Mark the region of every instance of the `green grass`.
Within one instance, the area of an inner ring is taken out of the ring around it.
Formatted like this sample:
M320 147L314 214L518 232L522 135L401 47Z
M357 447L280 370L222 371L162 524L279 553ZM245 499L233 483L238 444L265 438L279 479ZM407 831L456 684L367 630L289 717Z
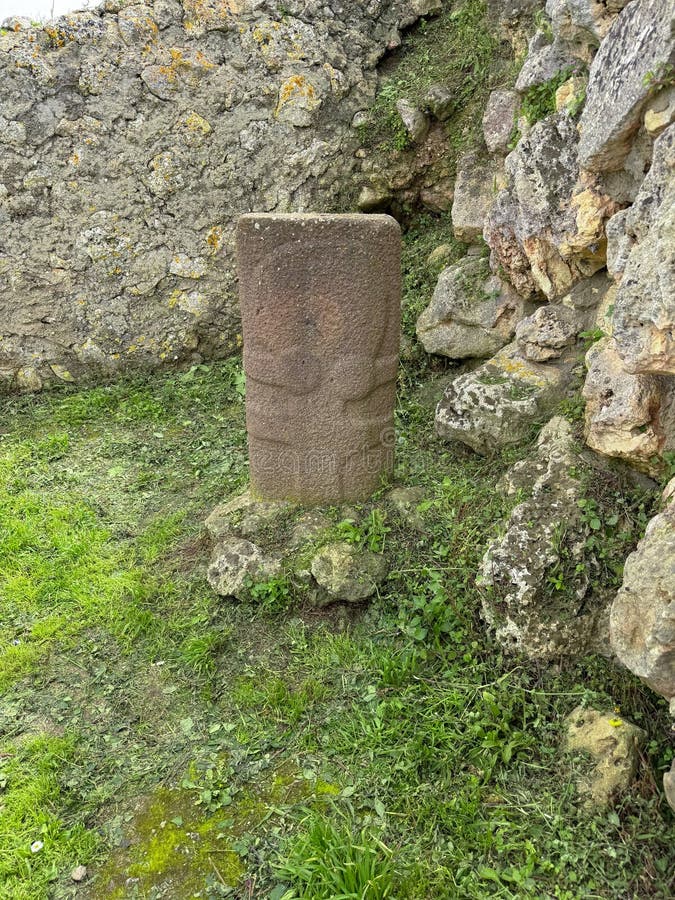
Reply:
M364 146L382 151L403 150L409 148L409 138L396 108L396 102L401 98L407 98L415 104L421 104L425 93L432 84L441 82L452 91L454 106L445 124L454 152L480 140L482 112L495 75L495 57L499 43L497 36L488 23L486 5L482 0L465 0L465 2L449 3L439 16L422 21L404 40L404 52L394 59L389 71L383 75L375 102L369 113L369 119L361 128L361 139Z
M486 543L498 532L510 505L495 492L495 483L513 455L486 461L461 448L439 444L432 433L433 379L447 368L413 351L400 376L396 483L424 487L424 531L414 530L399 513L378 503L333 513L334 533L363 547L389 553L392 573L369 608L304 609L292 582L278 577L250 604L232 604L210 593L204 575L209 553L200 526L211 507L245 486L247 476L241 376L238 360L150 380L130 379L105 388L64 388L45 395L1 400L0 437L0 733L0 898L122 897L127 877L138 877L138 897L202 892L203 897L385 897L400 898L669 897L673 891L672 822L659 783L671 757L666 706L635 679L597 658L548 667L504 656L481 625L475 575ZM610 812L582 813L572 782L585 763L561 750L564 716L581 702L620 710L650 733L640 778ZM412 336L416 312L429 300L436 275L424 263L428 250L447 240L447 218L424 217L409 230L404 251L405 331ZM83 863L98 880L88 890L70 883L69 871ZM187 831L204 832L200 851L194 851ZM45 846L33 855L29 845L38 838Z

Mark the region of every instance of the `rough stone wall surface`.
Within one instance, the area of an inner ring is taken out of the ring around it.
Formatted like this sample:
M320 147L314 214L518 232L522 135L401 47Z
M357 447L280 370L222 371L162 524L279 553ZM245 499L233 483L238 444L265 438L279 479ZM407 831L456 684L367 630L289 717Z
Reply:
M332 206L356 165L357 138L351 120L374 99L379 57L400 42L400 29L439 6L438 0L157 0L145 4L109 0L97 11L70 15L37 29L25 20L6 20L0 34L0 390L36 390L50 380L76 380L227 355L240 341L233 286L233 228L237 215L250 211L301 211Z

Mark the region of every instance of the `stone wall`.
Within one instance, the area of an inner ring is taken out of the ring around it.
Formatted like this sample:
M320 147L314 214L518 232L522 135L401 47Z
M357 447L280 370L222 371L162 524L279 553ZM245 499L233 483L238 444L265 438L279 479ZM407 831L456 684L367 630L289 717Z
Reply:
M235 217L247 211L298 211L333 207L358 163L352 118L373 101L379 57L400 43L400 30L441 5L440 0L157 0L145 3L109 0L98 11L72 14L39 28L22 19L5 20L0 36L0 390L35 390L55 378L68 381L215 358L231 353L240 340L234 290L232 236Z

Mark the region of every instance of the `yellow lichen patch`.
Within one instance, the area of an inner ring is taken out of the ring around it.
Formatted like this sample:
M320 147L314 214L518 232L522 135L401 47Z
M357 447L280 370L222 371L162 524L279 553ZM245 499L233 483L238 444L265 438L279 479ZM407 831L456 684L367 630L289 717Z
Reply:
M242 8L242 0L183 0L183 4L185 20L184 25L188 32L202 32L206 30L216 30L227 27L231 22L233 17L240 13Z
M212 255L219 251L223 245L224 233L223 226L219 225L214 225L207 234L206 241Z
M70 382L74 382L75 380L71 373L63 366L56 363L52 363L50 367L52 371L56 377L63 381Z
M191 110L179 119L176 124L177 129L186 132L190 135L200 137L204 137L211 133L212 128L209 122L195 111Z
M290 77L283 83L279 91L279 97L274 116L278 116L283 107L289 103L301 102L305 109L312 109L317 107L320 101L316 97L316 93L313 86L304 75L297 74Z

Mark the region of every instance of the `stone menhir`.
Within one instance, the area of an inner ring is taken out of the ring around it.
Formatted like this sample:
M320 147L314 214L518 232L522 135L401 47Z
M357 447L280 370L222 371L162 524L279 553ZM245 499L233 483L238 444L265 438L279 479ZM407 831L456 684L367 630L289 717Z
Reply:
M246 412L252 493L264 499L286 499L308 504L366 499L392 470L394 436L393 417L400 331L400 230L396 221L387 215L249 214L240 218L237 233L237 261L243 329L246 382Z

